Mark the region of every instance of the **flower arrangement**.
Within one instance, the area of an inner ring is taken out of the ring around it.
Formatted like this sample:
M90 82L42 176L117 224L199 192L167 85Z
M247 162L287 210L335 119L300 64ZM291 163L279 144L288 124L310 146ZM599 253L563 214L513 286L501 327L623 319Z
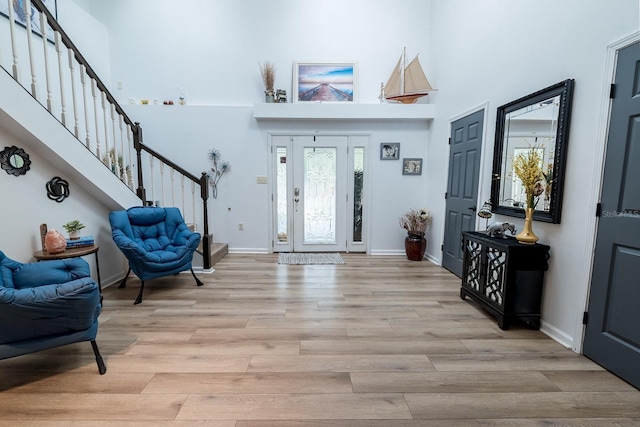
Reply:
M411 209L404 215L400 219L400 226L405 229L406 229L409 234L424 235L425 231L432 221L432 216L429 210L425 208L419 209Z
M275 71L275 67L270 61L265 61L264 65L259 64L264 85L265 89L265 93L272 96L274 95Z
M230 171L231 169L229 162L221 160L221 156L220 151L214 148L209 151L208 155L209 159L213 161L213 166L210 174L208 174L213 190L212 194L214 198L217 198L217 185L222 176Z
M517 154L513 161L513 170L515 174L520 180L525 190L526 198L526 208L535 208L538 202L539 197L551 183L548 179L552 177L551 171L545 174L542 167L543 160L538 147L532 147L524 153Z

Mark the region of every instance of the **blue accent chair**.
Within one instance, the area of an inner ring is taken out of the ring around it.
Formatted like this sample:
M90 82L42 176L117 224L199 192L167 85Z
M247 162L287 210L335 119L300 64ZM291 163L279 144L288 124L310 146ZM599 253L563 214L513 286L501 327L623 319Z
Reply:
M91 277L88 263L80 258L36 262L25 264L12 260L0 250L0 341L0 360L83 341L90 341L96 360L100 374L106 373L106 367L95 341L98 329L98 319L101 309L101 296L99 286Z
M124 211L112 211L109 216L112 232L112 237L116 245L123 253L129 262L129 270L120 284L119 288L126 286L127 279L132 269L141 282L140 291L133 305L141 303L145 280L176 274L183 271L190 270L198 286L204 285L195 275L192 266L193 255L202 239L199 233L191 231L185 223L179 209L174 207L134 207Z

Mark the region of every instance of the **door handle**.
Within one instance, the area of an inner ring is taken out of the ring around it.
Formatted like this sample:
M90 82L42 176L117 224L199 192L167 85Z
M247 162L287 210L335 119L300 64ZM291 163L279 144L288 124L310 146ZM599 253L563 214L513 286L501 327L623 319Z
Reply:
M294 190L294 195L295 211L298 211L299 196L300 190L298 187L295 187Z
M477 209L476 206L471 206L473 207L469 207L468 209L474 211L472 212L476 212Z

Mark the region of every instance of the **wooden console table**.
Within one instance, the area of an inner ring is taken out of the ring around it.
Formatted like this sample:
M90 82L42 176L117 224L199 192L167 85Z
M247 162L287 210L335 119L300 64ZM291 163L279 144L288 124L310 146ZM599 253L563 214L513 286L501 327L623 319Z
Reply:
M34 253L33 256L37 261L58 260L79 257L94 254L96 263L96 269L100 294L102 295L100 272L99 265L98 254L99 246L95 245L90 246L67 249L64 252L52 254L46 251L41 250Z

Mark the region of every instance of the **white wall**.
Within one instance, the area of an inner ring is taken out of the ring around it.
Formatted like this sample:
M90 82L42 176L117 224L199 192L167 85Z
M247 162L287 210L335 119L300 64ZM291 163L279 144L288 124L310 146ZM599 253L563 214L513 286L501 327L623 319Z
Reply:
M43 156L39 145L30 142L9 132L0 125L0 147L16 146L25 150L31 161L30 170L25 174L16 177L0 171L0 189L4 200L0 215L0 248L8 257L21 262L35 261L32 253L42 249L39 232L39 226L44 223L51 229L55 229L67 237L67 233L61 226L67 222L78 218L86 227L81 231L84 236L92 235L100 247L99 252L100 271L103 286L111 283L121 277L124 271L124 259L112 241L108 215L113 206L107 206L96 199L94 195L86 191L81 182L70 177L68 172L52 165L49 158ZM46 183L56 176L69 181L70 196L60 203L47 198ZM90 263L93 278L97 280L95 258L92 254L84 259Z
M580 324L588 286L595 228L593 201L599 187L591 171L599 171L603 162L601 149L603 145L597 136L605 85L612 77L604 75L607 45L639 29L638 0L621 0L614 2L571 0L510 1L506 0L449 0L433 2L432 49L433 78L441 88L432 101L437 105L437 115L433 126L432 141L445 141L450 131L449 119L488 100L487 140L484 146L484 159L481 175L485 177L479 198L480 203L489 198L493 142L497 107L518 98L568 78L575 78L575 86L563 205L562 223L558 225L534 222L534 230L542 242L551 245L550 268L546 275L543 309L543 329L561 342L578 350L582 341ZM429 182L429 203L438 213L444 210L444 200L438 196L446 192L446 176L448 164L448 146L432 143L428 154ZM521 230L524 220L508 217L498 217L493 219L513 222ZM443 236L443 224L435 223L433 235Z
M74 44L82 54L92 68L107 86L111 80L111 63L109 53L109 30L92 16L78 6L74 0L57 0L57 19L63 29L69 36Z
M377 103L381 83L387 80L405 45L409 54L419 54L427 71L429 67L429 32L430 0L325 0L318 1L276 0L263 1L245 0L90 0L90 12L110 29L112 72L113 82L122 82L122 90L118 91L119 98L177 100L179 87L184 85L187 101L193 105L247 105L264 100L259 64L269 59L276 67L275 87L285 89L291 94L292 61L357 61L359 66L360 103Z
M208 151L215 146L232 166L232 171L221 180L218 199L209 202L214 240L228 243L231 251L264 251L269 250L267 186L256 184L256 175L266 176L268 170L267 131L324 132L365 132L371 134L370 164L372 180L372 251L403 254L405 232L398 224L399 217L409 208L425 206L426 174L418 177L402 176L400 162L380 162L378 150L380 142L400 141L402 157L425 157L429 141L429 123L375 122L301 122L259 125L253 118L251 104L265 101L259 63L269 60L276 65L276 88L284 88L291 97L293 61L354 61L358 63L359 103L379 103L380 84L387 79L406 45L408 55L420 54L423 66L429 72L429 29L430 1L406 0L400 4L395 0L325 0L321 1L273 0L268 2L216 0L140 0L136 1L114 0L85 2L85 8L110 29L113 86L117 98L125 101L145 99L162 101L170 99L177 103L179 87L184 86L188 106L124 105L128 115L142 124L145 143L178 162L184 168L196 174L209 169ZM237 229L240 222L245 224L243 232Z

